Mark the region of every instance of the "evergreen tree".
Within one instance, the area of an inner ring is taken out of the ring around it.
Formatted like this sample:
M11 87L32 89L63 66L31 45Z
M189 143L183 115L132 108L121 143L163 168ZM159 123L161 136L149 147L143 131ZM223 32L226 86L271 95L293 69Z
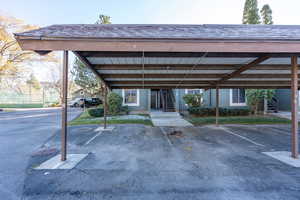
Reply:
M267 4L265 4L262 8L260 12L262 17L262 22L263 24L267 24L268 25L273 24L272 15L272 11L269 5Z
M247 89L246 92L247 103L250 107L255 115L259 113L258 112L259 103L263 101L264 99L269 100L274 96L275 92L275 90L258 89ZM257 3L257 0L246 0L244 8L243 17L243 24L261 24L260 20L259 11ZM264 5L261 11L260 12L262 16L263 20L262 24L273 24L272 17L272 13L271 9L269 5Z
M111 24L111 17L110 16L102 15L103 14L99 15L99 18L96 22L96 24Z
M74 62L72 71L71 72L74 77L74 82L83 89L89 93L93 95L99 95L99 94L102 90L102 85L100 81L93 72L89 69L77 58L75 58L75 62ZM111 17L103 15L99 15L99 19L96 22L96 24L111 24Z
M74 77L74 82L79 86L85 91L86 91L90 94L95 95L101 91L101 83L100 81L93 72L89 69L77 58L76 57L74 64L73 63L73 68L71 72Z
M244 7L243 16L243 21L242 19L243 24L260 24L260 20L259 11L258 7L257 0L246 0Z

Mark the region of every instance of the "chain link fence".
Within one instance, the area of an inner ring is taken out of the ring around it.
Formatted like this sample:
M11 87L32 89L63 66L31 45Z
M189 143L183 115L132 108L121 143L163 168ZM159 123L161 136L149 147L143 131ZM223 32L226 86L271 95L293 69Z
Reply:
M51 105L59 102L59 95L54 92L48 91L42 91L37 93L31 94L22 94L10 92L1 92L0 90L0 107L30 107L29 104L33 107L47 107L51 106Z

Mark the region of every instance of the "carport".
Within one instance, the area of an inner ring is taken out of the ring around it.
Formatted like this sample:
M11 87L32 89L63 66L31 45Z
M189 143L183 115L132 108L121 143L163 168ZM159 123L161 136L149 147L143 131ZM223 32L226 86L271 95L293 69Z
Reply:
M72 51L82 62L96 74L105 87L105 117L106 115L106 96L108 90L120 88L124 89L135 88L133 89L192 88L216 89L216 103L219 102L219 88L250 88L263 89L290 88L292 92L292 125L291 154L292 158L298 158L298 59L300 53L300 26L266 25L124 25L96 25L55 25L14 35L23 50L31 50L43 55L53 51L63 51L63 71L62 92L63 98L62 107L61 160L65 161L67 157L67 105L68 51ZM216 124L218 124L218 103L216 109Z

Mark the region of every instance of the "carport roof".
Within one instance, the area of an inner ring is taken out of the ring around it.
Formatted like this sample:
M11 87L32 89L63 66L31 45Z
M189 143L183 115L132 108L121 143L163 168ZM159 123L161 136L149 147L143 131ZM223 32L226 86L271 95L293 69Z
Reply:
M283 25L152 25L111 25L79 24L75 25L55 25L14 35L24 50L32 50L41 54L57 50L72 50L86 66L93 70L106 85L112 88L211 88L217 85L221 88L290 88L291 75L291 56L300 54L300 26Z
M135 38L144 39L195 39L208 40L218 39L257 40L300 40L300 26L296 25L216 25L210 24L198 25L194 25L148 24L105 24L101 25L95 24L75 24L71 25L68 24L64 25L54 25L39 29L18 34L16 36L43 38L117 38L122 39L126 38L137 39Z

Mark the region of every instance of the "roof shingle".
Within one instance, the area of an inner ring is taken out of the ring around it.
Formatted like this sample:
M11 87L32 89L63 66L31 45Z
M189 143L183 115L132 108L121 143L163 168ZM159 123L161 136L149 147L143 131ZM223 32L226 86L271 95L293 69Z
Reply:
M233 39L234 40L300 40L300 25L163 25L155 24L157 25L127 24L111 24L107 25L91 24L74 24L72 25L54 25L34 30L16 34L16 36L31 37L36 37L40 38L44 37L59 38L97 38L102 39L106 38L110 39L188 39L211 40L216 39L229 40Z

